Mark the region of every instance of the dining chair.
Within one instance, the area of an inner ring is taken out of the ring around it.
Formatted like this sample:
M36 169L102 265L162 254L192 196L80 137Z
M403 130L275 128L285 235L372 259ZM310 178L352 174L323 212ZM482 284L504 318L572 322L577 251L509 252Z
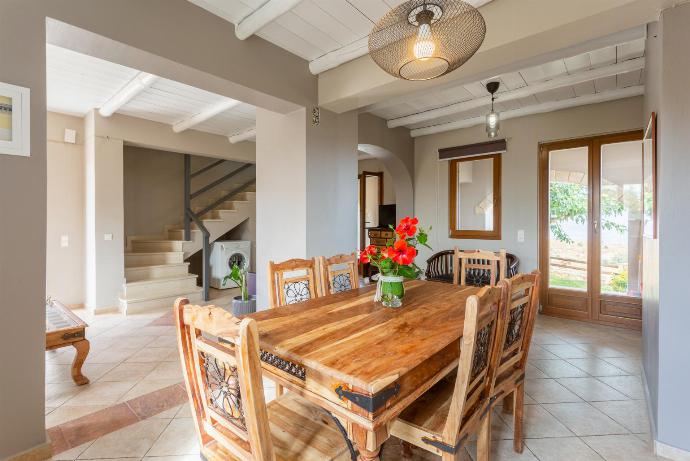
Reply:
M322 296L322 292L319 279L317 275L317 262L315 258L310 259L291 259L283 262L277 263L270 261L268 265L269 295L269 307L273 308L288 305Z
M506 278L507 257L504 248L497 252L481 250L460 250L455 246L453 260L453 284L482 286L486 278L485 274L489 273L489 285L494 286L497 282Z
M326 258L322 256L317 258L322 290L324 294L333 294L354 289L359 287L358 263L358 259L355 253L347 255L347 253Z
M203 457L210 461L217 461L233 459L266 461L281 460L350 460L352 453L336 422L328 413L292 392L284 395L266 404L263 388L257 323L251 318L238 319L222 309L214 306L203 307L190 305L187 298L178 298L175 303L175 316L180 354L193 418Z
M505 318L503 324L505 330L501 335L503 339L500 350L500 360L496 375L496 382L491 403L495 404L502 398L504 412L509 414L512 410L514 425L514 450L520 454L523 450L523 429L524 387L525 369L539 303L540 274L538 270L528 274L519 274L505 281L509 293L504 314Z
M406 442L441 456L442 461L461 460L461 449L472 434L477 433L477 460L485 461L489 460L491 416L490 402L496 369L498 365L500 341L498 335L504 329L501 323L504 317L501 313L507 296L507 286L502 282L496 287L483 287L478 295L472 295L467 299L459 360L456 371L441 380L403 411L390 427L390 434Z

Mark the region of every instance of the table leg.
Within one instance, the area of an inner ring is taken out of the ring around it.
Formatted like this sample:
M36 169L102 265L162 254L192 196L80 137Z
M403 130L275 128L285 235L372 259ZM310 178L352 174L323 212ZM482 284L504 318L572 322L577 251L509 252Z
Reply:
M373 431L369 431L354 424L352 426L352 438L359 451L359 461L380 461L380 457L379 455L382 445L389 437L388 428L384 426Z
M89 340L85 339L83 340L72 343L72 345L76 350L76 355L73 361L71 369L72 378L77 385L84 385L89 383L89 379L83 375L81 369L90 349L90 345Z

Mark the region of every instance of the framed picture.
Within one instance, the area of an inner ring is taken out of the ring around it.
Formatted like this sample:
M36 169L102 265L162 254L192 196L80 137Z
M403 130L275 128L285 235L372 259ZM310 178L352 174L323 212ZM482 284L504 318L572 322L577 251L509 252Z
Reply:
M647 238L657 239L657 233L657 132L656 113L652 112L643 140L643 172L643 236Z
M0 83L0 154L26 156L30 156L30 89L26 88L4 83Z

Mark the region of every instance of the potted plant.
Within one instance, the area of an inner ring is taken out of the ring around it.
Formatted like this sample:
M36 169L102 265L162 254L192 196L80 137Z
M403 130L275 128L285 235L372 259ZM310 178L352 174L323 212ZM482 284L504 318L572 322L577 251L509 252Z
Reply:
M368 246L360 252L360 262L369 263L378 268L379 272L375 301L381 301L386 307L401 307L404 294L404 279L418 279L422 272L420 267L416 265L414 261L418 253L417 247L421 245L431 249L427 243L428 239L427 231L418 226L418 218L404 217L394 229L397 238L390 239L383 250L373 245Z
M249 295L248 289L247 278L248 269L245 265L241 267L234 263L228 275L223 278L222 284L225 285L228 280L232 280L240 287L241 295L233 298L232 305L232 315L240 315L252 313L256 311L256 297L252 295Z

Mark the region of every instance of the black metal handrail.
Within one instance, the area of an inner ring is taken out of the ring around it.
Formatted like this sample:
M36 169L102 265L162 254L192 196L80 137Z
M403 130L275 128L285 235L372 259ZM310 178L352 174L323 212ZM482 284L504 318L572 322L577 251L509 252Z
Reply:
M192 199L196 198L230 179L254 164L245 164L191 193L191 179L229 161L227 160L219 160L205 166L194 172L191 171L191 154L184 154L184 240L191 241L191 225L193 221L202 233L203 238L202 255L203 263L202 274L203 294L205 302L209 300L210 264L210 233L203 223L203 216L238 193L242 191L255 182L254 178L237 187L198 212L194 212L191 205Z

